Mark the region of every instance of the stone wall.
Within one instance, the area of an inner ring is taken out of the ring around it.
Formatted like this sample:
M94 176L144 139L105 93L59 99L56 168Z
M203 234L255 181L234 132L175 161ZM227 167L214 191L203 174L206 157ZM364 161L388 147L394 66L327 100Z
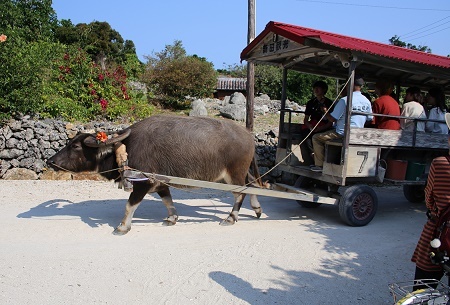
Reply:
M45 161L66 145L69 139L73 138L77 133L82 132L94 133L98 131L116 131L127 127L127 125L118 125L107 122L95 122L87 124L75 124L57 120L51 120L47 119L41 120L35 119L28 116L22 116L8 122L4 126L0 127L0 179L22 180L49 179L55 176L48 175ZM263 174L275 164L276 141L275 135L272 130L262 135L255 135L255 144L260 170ZM277 177L278 173L272 172L265 178L271 181ZM81 179L90 177L85 175L74 179ZM98 177L92 177L92 179L98 179Z

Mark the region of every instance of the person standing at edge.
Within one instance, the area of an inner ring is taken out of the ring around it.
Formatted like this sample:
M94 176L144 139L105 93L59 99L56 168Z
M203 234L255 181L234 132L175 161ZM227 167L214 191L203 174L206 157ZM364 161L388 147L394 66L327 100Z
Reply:
M448 111L446 104L445 95L442 89L437 87L433 87L428 90L428 94L426 95L427 103L431 108L428 114L428 119L437 120L444 120L444 116ZM448 134L448 128L445 123L431 122L426 122L425 132L435 133Z
M375 85L375 90L379 97L374 101L372 108L374 114L381 114L395 116L400 116L400 109L399 105L395 99L391 95L393 91L393 87L391 82L387 80L378 80ZM400 122L399 118L384 117L380 116L375 116L373 122L374 120L374 127L379 129L383 129L400 130Z
M429 279L433 279L440 280L444 274L442 267L433 263L430 257L431 247L430 243L435 237L438 217L448 209L450 205L450 155L437 157L432 161L425 189L425 201L427 209L432 213L427 213L428 219L424 226L411 260L416 264L415 275L414 280ZM445 113L446 128L450 129L450 113ZM414 290L424 288L423 285L414 285ZM448 137L448 143L450 149L450 137Z
M314 161L315 165L310 167L312 171L321 172L323 167L325 148L325 142L335 139L342 139L345 128L346 110L347 98L346 96L340 99L336 104L332 112L326 115L327 119L335 124L335 128L324 132L315 134L312 139L314 154ZM370 101L361 93L361 89L364 84L364 80L360 77L355 77L352 98L352 110L361 112L372 113L372 109ZM350 120L350 127L359 128L363 128L366 122L367 121L371 121L373 117L364 115L352 114ZM322 110L326 112L327 108Z

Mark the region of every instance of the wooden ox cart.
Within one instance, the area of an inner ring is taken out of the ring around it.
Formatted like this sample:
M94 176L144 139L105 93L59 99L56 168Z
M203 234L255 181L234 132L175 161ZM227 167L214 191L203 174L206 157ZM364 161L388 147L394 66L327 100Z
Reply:
M424 199L423 191L426 180L426 170L434 157L448 153L447 135L412 131L392 130L382 130L367 128L349 128L349 120L352 113L352 91L348 91L346 129L342 142L329 141L325 147L325 162L321 173L313 172L309 169L298 145L302 139L299 133L300 122L293 122L299 111L286 108L286 82L288 69L306 73L348 81L348 88L353 88L355 71L368 83L381 79L395 79L398 93L402 87L417 86L424 90L434 86L441 86L448 96L450 92L450 58L365 40L278 22L269 22L266 27L241 53L241 59L256 64L267 64L283 67L283 82L277 155L278 166L283 171L283 183L275 185L277 189L294 193L309 192L308 196L297 201L304 207L316 207L323 203L338 204L341 218L348 224L354 226L363 226L370 222L376 213L378 201L376 194L369 185L376 183L393 183L403 185L405 197L412 202L418 202ZM413 179L408 179L404 176L399 179L389 179L386 175L386 170L390 171L394 170L393 161L399 161L422 164L425 168L424 173ZM334 200L323 202L315 199L327 197Z

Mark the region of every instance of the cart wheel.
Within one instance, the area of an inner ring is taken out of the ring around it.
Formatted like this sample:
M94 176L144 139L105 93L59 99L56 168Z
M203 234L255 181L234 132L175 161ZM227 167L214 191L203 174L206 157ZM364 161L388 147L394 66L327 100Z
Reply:
M374 217L377 211L378 203L377 195L373 189L365 185L355 185L346 189L339 202L339 212L342 220L343 220L348 224L352 226L363 226L368 224Z
M403 185L403 193L405 197L409 202L414 203L420 203L424 201L425 199L425 195L424 191L425 187L424 185Z
M299 176L294 185L295 187L300 188L307 190L313 187L314 185L314 180L307 177ZM319 207L322 203L299 200L296 200L298 204L299 204L303 207L308 208L315 208Z

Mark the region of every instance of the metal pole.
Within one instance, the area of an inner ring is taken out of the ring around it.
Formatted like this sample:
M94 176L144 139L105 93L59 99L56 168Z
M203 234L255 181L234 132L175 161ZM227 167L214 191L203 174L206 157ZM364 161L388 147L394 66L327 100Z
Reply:
M255 76L254 63L248 61L247 66L247 76L246 91L247 95L246 112L246 128L251 131L253 131L254 105L254 80ZM247 44L249 44L254 40L255 36L255 4L256 0L248 0L248 27Z
M350 61L349 73L348 75L350 79L348 83L347 92L346 114L345 121L345 125L343 141L343 145L341 155L341 165L343 165L342 170L342 185L345 185L347 168L348 164L348 151L350 132L350 119L352 111L352 103L354 86L355 74L355 70L358 63L354 60Z

